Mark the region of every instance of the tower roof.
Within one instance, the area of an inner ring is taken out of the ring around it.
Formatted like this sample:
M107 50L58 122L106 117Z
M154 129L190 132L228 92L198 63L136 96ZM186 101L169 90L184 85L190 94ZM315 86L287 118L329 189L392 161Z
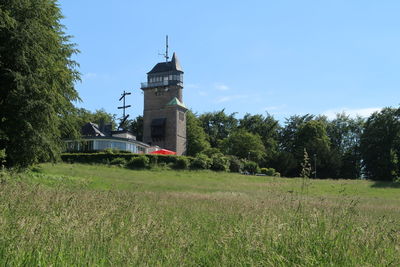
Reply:
M182 68L177 57L175 52L174 51L173 56L171 61L159 63L155 65L151 71L146 74L148 74L159 73L172 71L176 71L183 72Z
M174 106L176 105L181 107L186 108L185 104L180 101L177 97L174 97L171 101L166 104L168 106Z

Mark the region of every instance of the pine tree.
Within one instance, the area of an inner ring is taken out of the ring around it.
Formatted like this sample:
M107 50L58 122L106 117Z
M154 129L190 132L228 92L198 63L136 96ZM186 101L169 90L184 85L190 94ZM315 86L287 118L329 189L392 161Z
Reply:
M35 162L56 159L59 153L61 145L60 134L62 127L68 127L66 118L73 108L72 101L79 99L73 83L79 79L79 74L76 69L77 65L70 57L77 51L69 41L69 37L63 31L63 26L60 22L62 16L56 0L2 0L0 4L0 149L4 149L7 156L7 164L12 166L25 167Z

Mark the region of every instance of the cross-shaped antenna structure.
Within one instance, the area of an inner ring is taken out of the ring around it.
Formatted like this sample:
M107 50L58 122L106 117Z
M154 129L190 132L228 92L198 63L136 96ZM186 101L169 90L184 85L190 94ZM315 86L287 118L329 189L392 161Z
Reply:
M159 52L159 55L162 55L166 60L167 63L169 58L168 53L168 48L169 50L168 41L168 35L166 35L166 49L165 53L161 54Z
M131 107L131 105L127 105L125 104L126 98L127 95L131 95L131 93L129 92L125 92L125 90L124 90L122 95L119 100L119 101L123 100L123 106L117 108L119 109L123 109L123 116L121 120L121 122L118 128L121 128L122 126L128 118L129 117L129 113L128 115L124 115L126 114L125 112L127 108Z

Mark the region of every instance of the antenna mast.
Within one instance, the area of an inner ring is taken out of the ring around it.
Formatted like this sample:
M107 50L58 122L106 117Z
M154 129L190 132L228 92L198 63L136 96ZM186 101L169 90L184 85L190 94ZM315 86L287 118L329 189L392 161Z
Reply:
M167 63L169 58L168 53L168 35L166 35L166 52L165 55L166 61Z
M166 60L167 63L169 58L168 52L169 48L168 41L168 35L166 35L166 49L165 53L161 53L157 54L163 56Z
M125 92L125 90L124 90L122 95L119 100L119 101L123 100L123 106L117 108L119 109L123 109L123 118L122 116L121 121L119 127L118 127L119 129L123 127L124 122L126 121L129 116L129 114L127 115L125 115L125 110L130 107L132 106L130 105L125 105L125 99L127 95L131 95L131 93L129 92Z

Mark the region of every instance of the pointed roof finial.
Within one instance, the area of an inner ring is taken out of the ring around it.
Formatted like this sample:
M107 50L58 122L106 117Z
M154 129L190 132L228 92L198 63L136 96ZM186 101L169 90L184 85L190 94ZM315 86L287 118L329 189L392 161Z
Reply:
M179 71L183 71L179 61L177 57L175 52L174 51L173 56L171 61L173 68L174 66L175 70Z

